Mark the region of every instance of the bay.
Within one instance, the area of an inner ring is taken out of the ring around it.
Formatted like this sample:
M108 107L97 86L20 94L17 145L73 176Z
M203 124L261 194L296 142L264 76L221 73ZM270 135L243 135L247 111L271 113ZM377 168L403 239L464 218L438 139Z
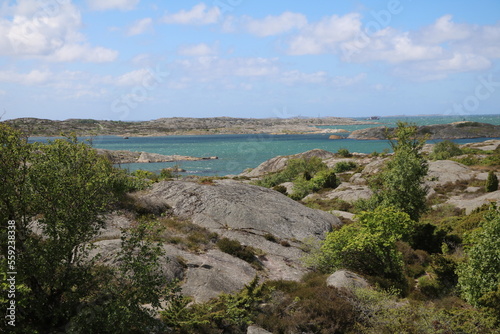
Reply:
M218 135L176 136L146 137L131 137L127 139L115 136L99 136L91 138L92 145L97 148L116 150L140 151L170 155L176 154L199 157L217 156L218 160L184 161L168 163L145 163L123 164L120 167L130 170L142 169L157 172L164 168L176 166L186 170L186 174L191 174L205 176L221 176L240 173L248 168L252 168L269 159L279 155L289 155L303 152L313 149L322 149L332 152L345 148L352 152L366 153L381 152L391 148L386 140L359 140L345 139L331 140L328 134L284 135L245 135ZM376 126L394 126L399 120L419 125L442 124L466 120L500 125L500 115L479 115L477 116L460 116L384 117L378 120L380 124L372 125L326 126L321 128L331 128L344 129L348 131ZM487 138L479 138L454 141L461 144L471 142L483 141ZM31 141L43 141L48 138L30 138Z

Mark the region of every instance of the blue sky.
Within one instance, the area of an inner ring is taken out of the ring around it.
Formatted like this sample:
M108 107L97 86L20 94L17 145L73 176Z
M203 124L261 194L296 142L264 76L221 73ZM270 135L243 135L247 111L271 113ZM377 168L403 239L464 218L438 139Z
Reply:
M330 116L351 117L442 114L453 115L500 114L500 2L496 0L462 1L370 0L294 1L225 0L189 1L103 0L22 0L0 2L0 112L2 120L23 117L34 117L61 120L72 118L89 118L115 120L147 120L165 117L263 117Z

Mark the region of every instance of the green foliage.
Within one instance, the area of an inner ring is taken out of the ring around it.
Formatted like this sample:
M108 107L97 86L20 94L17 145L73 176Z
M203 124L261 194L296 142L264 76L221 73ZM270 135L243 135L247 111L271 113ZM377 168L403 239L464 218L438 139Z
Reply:
M336 289L326 286L326 279L325 275L309 274L304 277L303 282L279 281L272 281L265 284L273 290L273 299L265 303L254 322L261 327L273 333L347 333L356 317L352 307L343 294Z
M285 195L287 195L287 188L285 186L281 185L276 185L278 186L274 186L272 189L281 193Z
M430 154L431 159L438 160L446 160L451 158L452 157L457 156L463 154L463 152L460 148L459 145L448 140L444 140L434 145L433 151L431 155Z
M251 264L258 269L262 269L262 265L256 256L256 250L252 247L242 245L239 241L226 238L221 238L223 239L218 240L216 244L219 249L224 252L231 255L239 258Z
M499 182L498 178L494 172L493 171L489 171L485 186L485 188L486 192L490 192L497 191L498 189Z
M79 317L84 320L90 313L88 306L91 300L105 301L109 292L102 290L103 284L114 281L114 271L97 265L98 257L88 257L93 246L91 242L97 238L101 229L104 225L103 216L117 200L124 187L123 174L114 169L110 163L89 146L72 137L41 143L29 144L22 134L0 123L0 189L2 193L0 204L0 244L3 254L7 254L7 221L16 221L16 283L19 287L19 307L15 320L20 325L14 329L20 333L57 332ZM104 307L102 303L93 303L108 316L119 310L128 310L138 306L130 303L150 301L152 294L136 299L125 292L129 289L120 283L115 291L126 296L121 299L112 297L114 308ZM139 277L136 285L127 285L139 294L150 288L142 285L145 281ZM144 253L140 253L134 267L149 263ZM0 276L4 276L6 268L2 266ZM133 272L144 272L144 268ZM3 308L6 300L1 300ZM2 321L0 328L5 328Z
M355 162L351 161L341 161L337 163L336 163L332 170L336 173L341 173L352 170L356 168L357 168L357 164Z
M468 244L472 245L466 250L467 260L458 267L458 276L459 286L463 297L469 302L474 305L480 305L481 298L487 294L496 291L500 283L500 213L497 208L493 206L484 221L481 228L473 232L468 239Z
M326 163L325 165L319 157L313 157L309 158L292 159L288 160L287 164L284 170L278 173L266 176L261 180L257 182L257 185L270 188L282 183L294 181L296 178L301 177L305 178L307 180L311 179L316 173L327 168Z
M389 137L390 142L394 152L393 156L387 163L384 170L370 181L370 186L374 194L370 200L365 202L365 209L372 209L381 205L387 207L394 207L410 215L411 219L418 221L420 217L426 210L426 197L427 189L422 185L428 170L427 162L419 152L425 143L425 138L417 139L417 126L410 126L406 123L402 122L398 122L398 126L394 132L394 137Z
M392 293L367 289L358 289L354 291L355 295L352 302L358 316L353 332L370 334L391 333L424 334L462 333L473 334L496 334L500 333L494 319L486 313L464 306L442 310L431 304L415 301L409 302L401 301Z
M79 307L76 315L72 317L66 328L68 333L86 333L90 332L109 333L151 333L163 329L163 324L156 320L154 311L160 309L160 299L164 294L164 288L167 283L159 265L159 258L164 255L162 245L153 241L157 234L161 232L157 223L143 223L122 233L121 248L117 256L118 268L102 267L96 267L93 274L93 283L100 288L93 294L88 295ZM152 310L142 307L143 303L152 305Z
M399 287L404 288L403 262L402 257L396 246L396 241L406 237L410 234L414 223L407 214L388 208L379 207L374 212L363 212L358 217L358 223L350 224L328 234L322 246L316 260L320 269L326 272L331 272L337 269L345 268L368 275L390 280Z
M352 157L352 155L349 151L348 149L344 148L340 148L337 152L340 156L348 158L348 157Z
M169 299L172 301L165 310L161 311L161 319L166 325L177 333L185 334L198 333L221 333L222 331L230 333L246 333L246 328L251 324L259 311L259 307L263 301L269 300L271 290L265 286L258 284L258 279L257 277L236 294L223 294L216 298L205 303L195 304L189 307L189 298L181 296L178 291Z

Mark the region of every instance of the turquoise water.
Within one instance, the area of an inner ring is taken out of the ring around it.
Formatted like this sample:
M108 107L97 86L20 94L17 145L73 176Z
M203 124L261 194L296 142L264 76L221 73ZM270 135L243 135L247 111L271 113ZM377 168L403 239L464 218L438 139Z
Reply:
M317 148L335 152L342 148L346 148L351 152L367 153L380 152L391 147L386 140L354 140L348 139L332 140L328 139L329 134L318 134L314 135L219 135L195 136L132 137L126 140L120 137L112 136L102 136L92 138L93 147L116 150L142 151L167 155L175 154L200 157L218 156L218 160L189 161L173 163L125 164L120 166L130 170L143 169L158 172L163 168L170 167L177 165L186 170L188 174L204 175L208 176L219 175L238 174L248 168L254 168L264 161L276 156L294 154ZM418 125L439 124L444 124L462 120L483 122L500 125L500 115L487 115L489 116L407 117L382 117L377 125L331 126L322 128L340 128L349 131L374 126L394 126L398 120L414 123ZM482 139L457 140L458 143L474 142L486 140ZM32 140L43 140L46 138L32 138Z

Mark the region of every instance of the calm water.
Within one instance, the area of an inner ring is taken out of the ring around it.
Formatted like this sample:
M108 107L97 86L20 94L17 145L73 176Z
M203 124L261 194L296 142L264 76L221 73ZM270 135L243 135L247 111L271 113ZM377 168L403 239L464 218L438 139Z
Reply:
M130 170L143 169L158 172L163 168L171 167L177 164L191 174L211 176L218 175L238 174L248 168L254 168L264 161L276 156L294 154L317 148L333 152L337 152L341 148L345 148L352 152L367 153L380 152L390 147L387 141L377 140L352 140L348 139L334 140L328 139L329 134L322 134L318 135L220 135L196 136L132 137L126 140L120 137L112 136L102 136L92 138L93 147L116 150L142 151L167 155L175 154L201 157L218 156L218 160L191 161L172 163L124 164L120 166ZM382 117L378 122L386 126L394 126L398 120L414 123L418 125L443 124L464 120L475 121L500 125L500 115L487 115L489 116L407 117ZM330 126L322 128L338 128L350 131L373 126L371 125L356 125L354 126ZM457 140L458 143L474 142L486 140L482 138L473 140ZM32 140L45 140L45 138L32 138Z

